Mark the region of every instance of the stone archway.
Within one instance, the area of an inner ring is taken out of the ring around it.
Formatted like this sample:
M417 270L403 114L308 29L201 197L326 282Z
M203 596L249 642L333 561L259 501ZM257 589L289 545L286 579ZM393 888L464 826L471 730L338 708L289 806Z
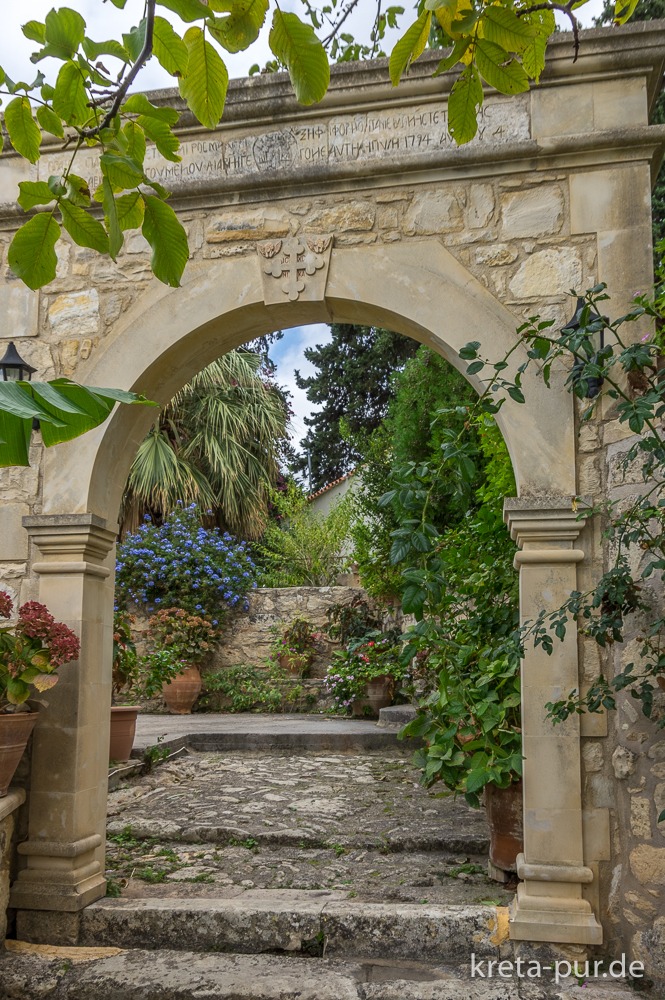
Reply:
M44 468L45 513L24 521L39 555L32 568L40 577L40 595L57 616L77 623L82 639L81 665L54 694L53 705L40 724L33 757L29 839L19 847L27 862L14 887L13 900L33 930L39 909L75 912L103 892L102 838L105 818L104 783L112 608L111 571L115 519L128 468L151 414L123 407L94 435L47 455ZM84 377L92 384L140 385L147 394L165 400L204 364L237 344L280 326L312 321L378 322L420 339L461 367L457 350L480 329L484 349L498 358L514 344L514 318L444 247L426 239L408 247L333 249L330 263L306 280L302 302L272 302L272 276L266 281L262 255L192 270L186 285L178 292L161 290L123 317L105 350ZM514 937L594 944L601 930L581 889L593 876L583 862L579 731L575 721L555 737L541 707L578 676L576 643L573 636L550 659L530 651L524 663L525 814L527 818L522 892L513 921ZM529 376L524 407L509 401L499 413L523 499L507 501L508 519L518 542L523 612L527 616L548 600L558 603L575 585L575 564L584 554L572 546L580 530L571 502L576 487L573 406L560 376L557 387L544 391L536 375ZM54 746L57 750L58 774L53 773Z
M135 233L115 265L74 247L64 247L56 283L34 296L10 281L0 281L0 301L12 337L25 330L19 351L45 375L66 374L90 384L135 388L164 402L196 371L223 352L257 335L284 326L333 320L383 324L428 344L459 366L457 350L474 339L493 360L512 346L516 325L538 312L561 324L570 317L569 290L606 281L618 313L650 274L649 182L665 143L660 127L648 126L649 105L659 85L665 53L663 28L639 24L623 31L584 32L579 60L573 65L565 35L553 39L543 84L528 95L487 97L478 138L459 151L446 139L446 78L431 78L438 55L422 56L400 88L390 88L384 63L337 67L327 99L316 109L297 107L283 78L261 77L231 85L223 126L212 134L183 119L183 163L170 165L151 152L150 174L173 189L173 204L188 229L192 256L182 289L168 291L151 277L145 242ZM123 407L100 429L34 459L42 465L0 482L7 498L0 541L0 579L22 582L25 598L35 594L81 634L83 652L78 667L66 668L35 734L28 839L18 847L23 863L11 897L23 932L36 940L75 938L78 911L103 893L103 845L115 522L124 477L152 414ZM580 676L576 638L570 632L551 657L527 649L523 669L526 843L520 870L523 882L510 925L514 939L579 944L599 943L609 894L609 865L628 858L631 839L610 843L611 795L584 770L582 738L606 736L605 721L572 719L555 731L544 717L544 703L577 686ZM551 391L531 372L525 384L526 406L508 401L498 419L515 468L519 497L506 503L506 516L518 548L522 616L559 605L580 579L593 579L603 567L598 537L578 522L570 500L578 493L602 497L607 442L597 437L605 419L578 446L572 402L557 376ZM8 231L16 226L14 158L8 157L0 177L0 222ZM609 769L610 740L591 754L592 767ZM62 153L53 150L39 164L46 175L57 172ZM93 156L81 165L94 185L96 166ZM31 538L28 560L21 522Z

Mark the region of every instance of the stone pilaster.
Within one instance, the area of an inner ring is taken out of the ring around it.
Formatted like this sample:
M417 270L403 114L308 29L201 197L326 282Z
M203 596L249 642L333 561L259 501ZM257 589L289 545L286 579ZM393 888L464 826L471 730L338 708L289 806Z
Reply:
M580 729L577 715L556 726L547 719L545 703L557 700L579 686L576 626L570 624L562 641L555 637L551 656L527 640L522 665L522 717L524 768L524 854L518 857L518 874L522 880L511 915L510 934L516 940L589 945L602 942L602 929L582 891L593 879L593 871L584 864L583 845ZM577 586L577 565L584 557L584 552L574 544L583 528L569 498L550 497L537 501L507 499L504 511L512 535L519 547L515 560L520 576L520 618L523 623L533 620L542 610L553 611L561 606Z
M81 638L81 659L61 668L59 683L45 695L46 707L41 708L33 739L28 838L17 849L26 862L12 888L11 905L21 911L56 911L73 914L105 893L104 864L104 826L106 807L112 628L112 551L116 537L102 519L92 514L25 517L24 521L33 545L33 570L39 575L39 597L56 619L66 622Z

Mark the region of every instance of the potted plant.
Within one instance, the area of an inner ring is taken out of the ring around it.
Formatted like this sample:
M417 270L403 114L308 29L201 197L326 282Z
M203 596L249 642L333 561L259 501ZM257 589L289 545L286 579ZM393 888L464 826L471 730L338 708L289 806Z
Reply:
M198 665L214 648L220 638L220 629L206 618L177 607L169 607L159 611L149 619L148 640L151 647L147 656L142 658L139 665L143 674L143 686L146 693L154 695L160 689L170 711L175 714L189 714L203 686Z
M57 670L60 666L78 658L80 650L79 638L63 623L57 622L42 603L31 601L20 606L15 624L0 628L0 797L5 796L38 716L28 705L29 701L44 704L36 696L54 686L58 680ZM0 618L10 619L13 611L13 603L8 593L0 590Z
M354 715L378 715L379 709L392 704L399 682L403 681L407 673L407 668L401 658L401 646L396 642L393 634L377 635L373 638L366 637L333 654L333 661L327 672L324 683L327 690L333 697L335 709L343 711L351 710Z
M275 637L271 649L271 658L279 663L281 667L302 677L305 675L320 647L321 634L315 630L314 624L303 616L295 616L288 625L282 628L275 626L271 629Z
M131 630L134 617L124 610L116 609L114 613L112 686L112 697L109 756L109 760L126 761L130 757L135 735L137 718L141 706L131 703L135 700L138 677L138 661L136 649Z
M417 737L423 739L424 747L416 752L415 761L423 770L423 782L428 785L441 781L452 794L463 794L467 802L475 808L485 804L490 832L490 860L495 867L505 871L514 871L516 855L522 850L522 800L521 796L522 750L520 705L519 650L509 639L503 646L484 647L459 646L452 656L449 646L444 654L434 646L430 659L430 668L438 669L438 686L421 703L418 716L401 731L400 738Z

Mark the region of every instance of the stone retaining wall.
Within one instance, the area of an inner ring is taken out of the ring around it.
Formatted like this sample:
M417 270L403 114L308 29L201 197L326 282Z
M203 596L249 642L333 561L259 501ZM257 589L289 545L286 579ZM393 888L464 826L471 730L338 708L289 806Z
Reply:
M25 800L26 794L23 789L12 787L6 796L0 798L0 946L5 939L7 931L7 911L9 904L10 881L13 874L14 852L14 835L16 826L17 812Z
M290 711L314 711L325 709L329 704L322 682L334 651L340 647L339 643L329 640L324 633L327 623L326 611L336 604L348 605L358 596L367 598L365 591L357 587L333 586L329 587L269 588L259 589L249 594L249 611L235 613L230 619L220 646L202 666L203 675L239 665L245 665L260 669L268 666L271 646L275 637L273 629L282 629L299 615L311 621L315 630L322 633L319 644L320 649L307 672L307 678L290 678L283 682L286 690L296 685L302 689L294 703L284 706ZM147 628L147 617L134 610L135 622L134 629L138 637L139 651L144 647L144 635ZM207 710L223 710L226 706L221 696L213 694L207 697ZM384 611L384 621L402 620L401 609L396 609L391 613L390 609Z

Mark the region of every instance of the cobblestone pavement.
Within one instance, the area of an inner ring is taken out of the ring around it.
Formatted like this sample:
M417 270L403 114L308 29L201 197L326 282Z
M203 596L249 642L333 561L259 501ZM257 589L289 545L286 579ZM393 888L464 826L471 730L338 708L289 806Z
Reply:
M410 751L397 746L388 750L345 753L185 753L145 776L131 779L109 795L108 878L121 895L236 895L250 889L337 889L366 900L443 903L508 902L513 894L485 877L487 832L483 813L420 786Z

